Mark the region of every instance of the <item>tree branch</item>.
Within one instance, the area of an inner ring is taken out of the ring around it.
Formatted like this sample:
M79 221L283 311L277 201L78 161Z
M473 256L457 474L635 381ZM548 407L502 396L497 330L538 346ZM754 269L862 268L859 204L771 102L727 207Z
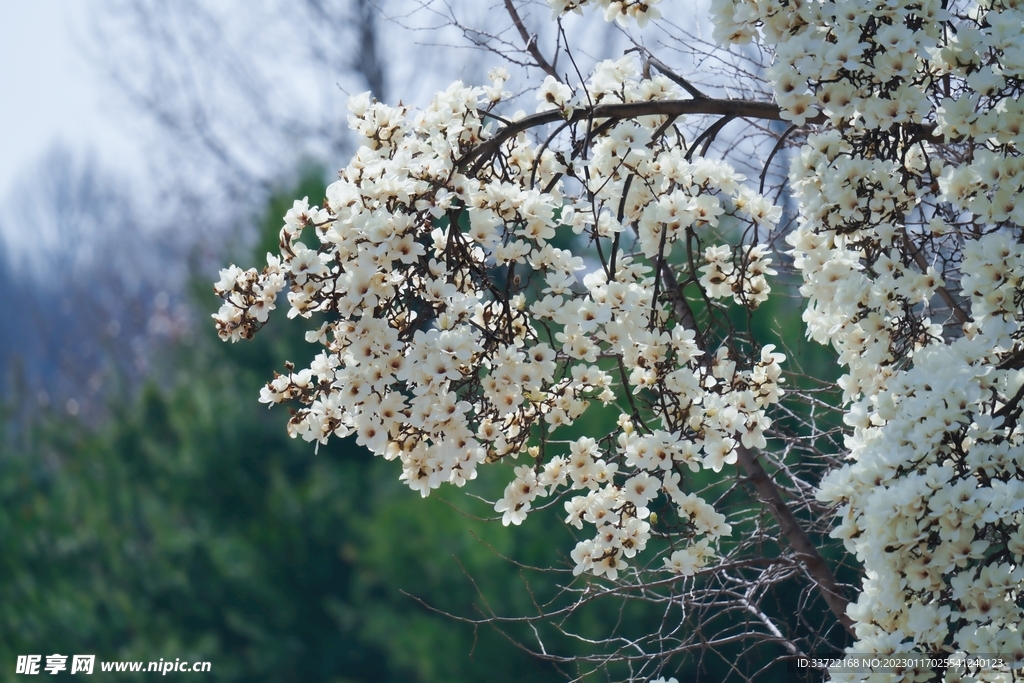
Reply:
M558 81L561 82L557 72L551 63L547 61L540 51L537 45L537 36L529 34L512 0L504 0L505 7L524 42L526 51L532 56L537 66L549 75Z
M830 568L783 498L777 486L751 450L740 444L736 448L738 464L755 488L759 498L768 508L782 533L835 616L849 634L854 635L853 621L846 613L848 600ZM684 327L694 330L700 338L693 314L669 264L662 262L661 274L672 301L674 310Z
M644 66L644 77L649 77L650 66L654 66L664 75L683 88L695 99L708 99L706 95L688 81L674 72L660 60L644 51L647 56Z
M507 141L524 131L558 121L576 122L591 119L610 119L617 120L656 115L677 116L689 114L717 115L764 120L783 120L780 107L772 103L744 100L732 100L712 98L681 100L661 100L625 103L599 104L592 107L582 107L569 110L567 114L559 110L546 111L524 117L500 130L491 138L476 147L458 161L458 165L464 168L475 160L484 160L494 153ZM822 124L828 120L822 113L807 119L807 124Z
M759 497L768 507L779 526L780 530L796 553L807 572L815 583L832 612L851 635L855 635L852 620L845 612L849 602L826 562L799 523L799 521L785 502L774 482L760 463L754 453L741 444L737 446L738 463L756 489Z
M971 318L953 298L949 291L943 286L936 288L936 292L946 305L948 305L957 321L962 324L970 322ZM928 265L922 253L922 249L913 243L905 227L900 232L913 259L922 273L927 273Z

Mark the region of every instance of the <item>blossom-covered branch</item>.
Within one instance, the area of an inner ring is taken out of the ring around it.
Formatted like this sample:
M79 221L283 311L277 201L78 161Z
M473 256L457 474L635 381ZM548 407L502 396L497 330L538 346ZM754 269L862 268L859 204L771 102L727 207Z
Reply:
M766 72L776 103L699 97L658 58L603 61L579 84L551 74L534 88L537 113L516 112L505 69L492 70L487 88L455 83L421 111L354 97L350 122L360 146L319 208L299 200L285 218L280 247L262 271L227 268L215 288L225 302L215 317L222 339L250 338L287 291L289 317L316 318L306 338L320 350L310 367L279 374L263 390L260 401L299 403L288 430L312 442L350 435L376 454L401 464L401 479L424 496L445 483L464 486L487 464L518 461L495 508L505 525L520 525L545 499L558 500L579 537L570 554L574 573L618 583L668 571L683 583L753 547L732 538L752 508L704 494L742 469L792 549L787 558L810 577L834 615L856 638L850 653L1010 653L1024 663L1019 595L1024 581L1024 433L1020 421L1024 379L1024 161L1024 12L1012 5L913 0L836 2L717 0L712 6L715 38L725 45L755 41L774 58ZM845 427L846 461L819 484L817 503L839 506L835 536L863 565L862 591L851 605L795 510L821 510L808 498L787 502L783 477L770 475L760 461L793 446L773 418L783 405L786 358L754 323L755 310L772 300L781 211L727 161L707 155L726 122L740 118L814 125L786 139L801 145L788 173L798 220L784 236L801 277L807 335L837 352ZM642 25L658 19L657 2L550 0L555 15L601 4L608 18ZM720 586L721 602L755 617L759 635L798 649L750 598L775 569L768 564L743 595ZM599 404L615 416L597 434L561 437Z

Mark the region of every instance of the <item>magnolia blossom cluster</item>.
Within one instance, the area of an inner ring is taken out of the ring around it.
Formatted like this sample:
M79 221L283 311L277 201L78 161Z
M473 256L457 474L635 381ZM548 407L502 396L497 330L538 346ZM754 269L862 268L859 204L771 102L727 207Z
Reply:
M225 303L214 317L223 340L252 337L286 292L290 316L316 320L306 339L320 350L308 369L287 365L260 393L263 403L299 402L288 432L314 442L350 435L377 455L401 462L403 481L424 496L445 482L462 487L483 464L515 459L511 480L494 506L505 524L520 524L546 498L557 498L581 538L571 553L576 571L615 579L658 533L672 541L662 560L665 570L689 577L711 561L731 527L724 516L689 487L693 473L736 464L739 450L766 448L770 408L780 400L784 357L748 334L720 325L729 306L751 311L769 299L772 257L758 239L782 214L725 162L687 154L688 145L667 114L597 119L577 115L595 105L685 99L671 78L639 76L633 56L599 64L586 82L573 85L550 76L536 90L536 111L557 122L535 139L524 111L509 113L508 73L495 69L488 88L454 84L421 112L356 97L349 105L360 148L318 208L302 199L286 214L279 250L261 271L229 267L214 287ZM790 185L799 203L799 224L787 238L802 278L807 334L839 354L849 462L822 480L818 498L839 507L835 535L864 565L863 589L848 610L857 639L850 653L1000 653L1018 668L1024 664L1024 427L1024 159L1024 12L1016 3L927 0L716 0L712 6L715 38L724 43L758 42L775 56L768 73L782 117L797 126L817 122L790 166ZM652 0L548 0L555 16L598 4L610 19L646 22L659 16ZM615 406L619 420L604 434L559 439L595 402ZM937 672L892 673L893 680L927 680ZM974 680L999 679L1000 672L980 671ZM835 672L833 680L857 680L864 675ZM961 681L964 672L948 669L941 676Z
M825 477L819 498L840 504L837 535L865 566L863 590L849 609L858 639L850 653L960 652L1004 654L1016 669L1024 663L1021 598L1024 587L1024 432L1020 422L1024 391L1024 263L1022 145L1024 141L1024 14L1016 3L914 1L805 2L726 0L715 3L716 37L725 42L763 41L777 56L769 73L784 117L799 125L820 112L833 125L810 135L792 166L790 180L800 201L800 226L788 239L803 275L808 335L835 348L846 371L841 383L847 405L849 464ZM977 673L977 681L1009 675L989 670ZM931 673L907 671L905 680L925 680ZM832 680L856 680L862 674L835 673ZM964 673L950 668L945 678L956 681Z
M642 29L649 21L662 17L659 11L655 6L662 0L598 0L592 4L591 0L549 0L553 18L558 18L570 11L581 13L584 7L591 5L596 5L603 8L606 21L615 21L621 24L626 24L630 20L635 21Z
M306 340L321 348L310 367L278 374L260 393L263 403L299 402L288 432L317 443L353 434L360 445L402 466L401 480L424 496L446 482L461 487L486 463L525 456L495 507L505 524L520 524L542 496L562 496L568 525L589 530L571 553L576 571L615 578L652 537L652 509L670 508L674 531L665 569L690 576L715 555L717 540L731 531L725 517L687 487L691 473L737 462L736 447L763 448L770 423L765 411L781 397L781 355L766 345L750 357L736 352L751 341L703 334L710 319L692 314L679 282L693 283L706 305L755 307L768 297L772 261L766 248L740 236L775 224L781 210L747 187L742 176L720 161L686 157L686 142L663 114L597 122L601 132L591 136L585 120L578 131L536 142L524 132L504 133L526 114L498 115L508 74L498 69L487 89L454 84L421 112L371 101L365 94L351 101L351 127L360 137L360 147L319 208L298 200L285 217L278 255L270 255L263 271L226 268L215 288L225 303L214 317L222 339L249 338L267 319L280 291L287 290L288 315L317 321ZM574 87L549 79L537 90L538 110L570 111L586 102L609 104L681 98L676 86L665 77L643 78L629 57L599 64L587 82ZM622 415L606 434L559 442L556 431L573 424L596 402L615 405ZM632 15L651 4L604 3Z

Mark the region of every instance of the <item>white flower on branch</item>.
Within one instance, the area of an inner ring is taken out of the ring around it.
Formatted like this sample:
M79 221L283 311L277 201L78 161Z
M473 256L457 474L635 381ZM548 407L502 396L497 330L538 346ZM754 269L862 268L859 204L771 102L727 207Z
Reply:
M214 317L222 339L250 338L266 321L279 293L287 290L290 317L328 316L308 339L322 348L312 368L275 377L260 395L263 402L299 402L288 431L313 442L352 433L375 454L401 461L401 479L424 496L445 483L464 486L482 466L526 455L494 507L505 525L522 525L545 497L563 497L564 522L581 534L570 554L573 571L625 586L644 577L645 553L660 553L660 567L690 582L740 560L732 529L762 524L723 496L705 501L695 481L725 482L739 470L790 549L781 565L799 568L855 642L849 653L1024 652L1020 641L1024 500L1024 201L1024 60L1021 12L1010 5L924 2L801 3L715 0L714 37L723 44L755 42L775 60L765 73L776 103L712 99L653 57L600 62L582 82L562 82L531 41L525 50L548 75L534 90L539 113L505 116L507 71L494 70L489 89L454 83L420 112L354 97L349 121L361 145L320 208L298 201L285 218L280 250L262 273L226 268L214 288L225 303ZM784 406L784 356L757 317L774 301L776 227L784 212L755 183L709 152L716 135L735 117L792 122L765 163L800 126L787 178L798 216L785 240L800 276L807 336L838 352L845 452L813 416L821 401L804 393L806 412ZM821 512L820 502L838 506L834 537L862 564L861 592L851 604L802 525ZM660 16L654 2L550 0L555 16L599 4L609 19L642 25ZM613 406L620 416L604 433L557 440L597 403ZM795 475L785 457L794 451L828 462L847 459L818 483ZM740 606L793 655L800 650L753 601ZM807 424L806 438L786 433L777 416ZM695 129L684 126L683 115L724 117Z

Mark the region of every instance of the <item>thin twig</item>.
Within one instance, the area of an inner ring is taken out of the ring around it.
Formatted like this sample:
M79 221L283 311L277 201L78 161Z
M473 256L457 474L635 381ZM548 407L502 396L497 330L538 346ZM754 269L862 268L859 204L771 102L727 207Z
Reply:
M689 114L719 115L766 120L783 120L781 110L776 104L758 101L706 98L682 100L660 100L637 102L606 104L571 109L566 112L559 110L550 110L527 116L500 130L492 137L469 152L458 161L458 165L464 168L473 161L486 159L500 148L503 144L523 131L558 121L580 121L596 119L607 119L620 120L655 115L678 116ZM806 124L820 124L828 121L823 114L807 119Z
M770 167L771 163L775 156L779 151L790 134L800 127L793 125L788 128L780 137L771 151L764 164L760 177L759 190L759 194L763 194L767 173Z
M778 488L751 450L739 444L736 449L739 464L757 491L760 499L764 502L779 525L780 530L796 553L810 577L815 583L832 612L851 635L855 635L852 620L846 613L846 608L849 602L830 569L782 497Z
M945 287L941 286L936 289L936 292L946 305L950 307L958 322L965 324L971 321L970 317L952 297L948 290ZM910 251L913 258L922 273L926 273L928 269L928 265L922 253L921 248L916 246L911 240L909 235L905 227L901 229L901 235Z

